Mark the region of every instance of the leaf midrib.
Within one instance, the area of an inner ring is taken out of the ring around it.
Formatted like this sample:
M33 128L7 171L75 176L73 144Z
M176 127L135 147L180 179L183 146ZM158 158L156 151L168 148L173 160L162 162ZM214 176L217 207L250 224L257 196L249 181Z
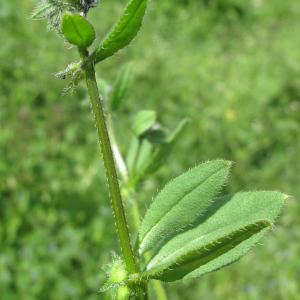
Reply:
M73 20L72 21L73 25L76 33L77 33L81 40L82 42L84 39L84 38L81 33L80 31Z
M171 260L173 256L176 256L176 252L177 253L181 251L185 248L189 246L186 246L192 243L194 244L198 242L206 237L210 235L215 234L220 230L219 234L221 234L223 229L223 231L231 227L236 224L231 223L221 228L216 228L208 231L202 234L202 235L191 240L185 241L185 242L184 246L181 246L176 250L171 253L165 253L167 254L163 256L154 264L157 265L166 260ZM257 222L252 223L244 224L240 221L240 229L232 231L232 232L227 234L227 235L234 234L234 232L238 232L244 228L251 225L256 223ZM206 246L202 246L201 248L205 247L210 244L214 242L212 241L208 242ZM217 239L217 240L222 238L226 236L226 234L222 234L224 235L218 238ZM196 250L192 250L189 252L198 251Z
M218 170L207 177L202 181L194 187L186 194L181 198L178 201L169 211L165 212L145 234L143 240L142 238L141 244L150 233L156 228L159 223L159 221L165 217L173 211L180 203L182 201L192 193L201 185L205 183L207 181L213 176L217 174L227 166L223 166L218 169Z
M212 255L210 247L219 241L227 237L236 235L233 239L229 239L224 244L222 243L214 249L214 252L218 251L223 248L227 247L233 244L232 249L247 239L242 239L240 243L234 244L235 239L240 238L251 233L247 232L247 228L253 225L257 225L257 231L250 235L250 237L256 234L270 226L271 226L271 222L268 220L258 220L253 223L247 224L232 232L224 235L202 246L198 249L194 249L181 256L180 258L183 262L182 267L184 267L190 264L194 263L211 255ZM160 268L156 266L160 263L164 264L163 265L159 273L163 272L174 265L174 262L170 261L170 257L174 256L174 253L178 252L186 247L186 246L182 247L174 252L169 256L165 256L162 260L158 261L152 270L150 267L147 271L151 273L155 272L155 268ZM189 260L189 261L185 259L190 255L195 255L198 251L200 254L203 250L207 250L207 253L203 252L203 257ZM215 254L209 261L214 259L220 255ZM239 231L242 235L238 235ZM164 260L169 260L165 263ZM203 238L205 235L200 237ZM208 246L208 250L206 249Z

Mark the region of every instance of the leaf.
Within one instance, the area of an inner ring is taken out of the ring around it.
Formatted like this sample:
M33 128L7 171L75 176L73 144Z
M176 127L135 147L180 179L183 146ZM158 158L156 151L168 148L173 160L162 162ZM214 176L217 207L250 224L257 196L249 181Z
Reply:
M139 172L139 171L148 160L150 156L152 151L153 151L153 146L147 139L143 139L141 143L137 160L136 165L137 172Z
M148 264L147 269L143 275L144 277L168 281L198 277L206 273L211 272L227 265L237 260L251 249L273 224L279 214L286 196L278 192L241 192L232 197L225 197L217 199L215 203L210 207L202 217L202 223L194 228L176 236L161 248Z
M155 124L157 116L156 112L151 110L144 110L137 113L133 122L132 129L134 133L136 136L140 136L153 126Z
M131 141L130 144L129 149L126 156L126 164L129 172L131 175L134 171L137 157L139 148L139 142L138 138L134 137Z
M141 177L147 175L153 174L155 172L165 163L167 159L170 155L174 147L180 136L184 130L189 121L188 119L183 119L176 128L155 151L153 151L149 159L147 164L145 164L144 168L140 170L140 175Z
M103 40L98 48L92 53L91 58L95 64L111 56L129 44L137 34L140 29L145 12L147 6L148 0L131 0L126 7L124 12L109 34Z
M119 73L116 80L115 84L114 84L112 93L109 104L109 108L111 112L117 111L119 108L123 100L124 100L127 95L131 81L132 77L132 68L130 64L127 64Z
M74 14L66 13L63 17L61 27L62 32L67 41L71 44L78 46L79 48L86 49L92 44L95 39L95 32L93 27L85 18L78 14Z
M166 185L154 200L147 212L145 216L139 231L140 245L140 253L144 252L160 245L168 239L196 221L197 218L204 213L209 205L226 181L231 167L231 162L222 160L216 160L201 164L178 177Z
M111 92L111 85L105 79L100 77L96 75L97 82L98 84L98 88L105 104L107 101L108 103Z
M131 147L132 143L130 144L127 156L128 159L126 159L129 172L131 177L134 177L136 181L141 181L145 176L153 173L159 169L166 161L185 127L188 122L188 119L181 121L181 122L171 134L167 135L165 130L156 123L139 137L139 139L135 138L135 148ZM134 155L132 155L132 150L135 150Z

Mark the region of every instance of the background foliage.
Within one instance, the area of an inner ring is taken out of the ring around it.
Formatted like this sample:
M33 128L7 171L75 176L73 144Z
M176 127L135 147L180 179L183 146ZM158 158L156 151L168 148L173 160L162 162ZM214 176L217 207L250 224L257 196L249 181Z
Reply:
M204 160L216 158L225 158L236 162L228 191L266 189L280 190L294 196L288 203L276 231L265 239L263 245L234 265L204 277L199 281L187 281L184 286L167 285L170 299L298 299L300 291L298 279L300 275L299 247L300 229L299 181L300 165L300 4L298 0L283 1L279 0L167 0L152 1L141 33L132 46L98 69L100 76L111 82L124 62L131 61L134 67L135 80L122 114L117 120L122 149L126 149L132 118L139 109L157 109L162 122L172 128L184 117L189 117L192 121L167 165L150 181L146 182L138 200L145 208L157 190L172 177ZM74 59L76 52L66 49L52 32L45 33L45 24L31 21L29 16L34 4L33 0L0 1L0 62L0 243L0 300L23 299L104 299L98 292L105 275L101 268L110 260L111 250L117 247L107 194L93 125L85 90L81 87L72 95L61 97L61 92L66 83L51 76ZM126 1L122 0L111 1L103 0L101 6L91 12L91 18L99 33L104 33L120 13Z

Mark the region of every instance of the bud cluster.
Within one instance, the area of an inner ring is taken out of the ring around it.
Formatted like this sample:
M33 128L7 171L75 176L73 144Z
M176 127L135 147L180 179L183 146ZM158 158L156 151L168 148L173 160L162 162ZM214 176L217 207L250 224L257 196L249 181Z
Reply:
M129 286L128 285L128 278L129 276L123 261L119 258L115 257L115 259L106 269L107 280L103 287L101 288L101 292L110 291L112 295L112 299L119 300L127 300L131 296L132 292Z

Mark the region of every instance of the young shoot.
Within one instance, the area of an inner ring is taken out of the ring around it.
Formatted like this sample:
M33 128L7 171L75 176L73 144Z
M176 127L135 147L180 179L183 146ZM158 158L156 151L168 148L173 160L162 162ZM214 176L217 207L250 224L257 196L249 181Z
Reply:
M106 101L100 96L95 71L96 66L130 44L140 30L149 0L130 0L124 11L111 30L99 43L95 44L96 34L94 27L86 18L90 9L100 5L102 1L90 0L42 0L32 16L37 19L47 19L50 28L54 29L60 36L78 52L79 62L72 63L63 71L58 74L60 78L69 78L70 86L74 87L84 79L89 96L106 173L113 216L120 247L119 257L115 257L107 270L107 280L101 290L111 293L111 299L148 299L148 285L153 283L153 289L156 294L155 299L167 299L167 295L160 282L169 282L186 279L197 278L235 262L248 252L273 227L287 196L279 192L267 191L239 192L234 195L218 196L228 181L232 163L221 159L204 162L173 179L160 191L141 220L139 205L137 201L141 183L152 175L166 163L189 120L182 120L175 129L169 130L158 122L157 112L148 109L136 112L131 129L132 135L125 154L119 149L113 118L118 115L125 99L132 79L130 65L121 70L109 93L103 87L101 91ZM124 200L128 203L125 213ZM129 224L133 232L129 232Z

